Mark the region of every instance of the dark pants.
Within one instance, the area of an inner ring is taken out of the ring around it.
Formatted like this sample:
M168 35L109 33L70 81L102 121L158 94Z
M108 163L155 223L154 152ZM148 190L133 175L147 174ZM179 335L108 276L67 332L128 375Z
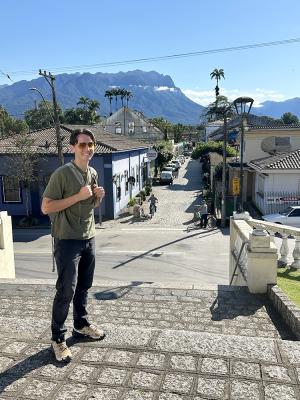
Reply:
M208 216L208 214L201 214L200 225L201 227L206 228L207 224Z
M58 277L56 284L56 293L53 304L51 330L52 328L52 340L59 341L63 341L67 330L65 325L71 301L73 300L73 310L74 328L79 329L89 325L87 318L87 305L88 289L92 287L95 265L95 237L87 240L64 240L54 239L54 253L56 261Z

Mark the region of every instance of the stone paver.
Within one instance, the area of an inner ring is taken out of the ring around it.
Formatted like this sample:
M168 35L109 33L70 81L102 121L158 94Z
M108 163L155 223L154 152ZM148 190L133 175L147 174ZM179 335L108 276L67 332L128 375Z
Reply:
M62 366L55 361L49 346L51 307L54 287L39 285L16 285L0 284L0 301L6 305L0 312L1 319L0 332L0 398L21 400L30 399L65 400L69 399L142 400L202 400L207 399L254 400L300 400L299 384L300 380L300 342L282 340L281 336L290 338L290 333L273 312L265 297L251 295L244 289L230 289L220 286L218 291L186 288L131 288L129 296L115 297L113 288L93 287L89 303L91 319L104 327L108 336L102 341L82 342L67 338L74 356L72 362ZM42 323L39 314L34 314L40 301L43 314ZM218 301L210 311L210 307L218 294ZM266 337L260 337L258 332L267 332ZM103 299L104 290L111 295ZM72 323L69 319L67 325L71 331ZM154 300L147 299L150 294Z

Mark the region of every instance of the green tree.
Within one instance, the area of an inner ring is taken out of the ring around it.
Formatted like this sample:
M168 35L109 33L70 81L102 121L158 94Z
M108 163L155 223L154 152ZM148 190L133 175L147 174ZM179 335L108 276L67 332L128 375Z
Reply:
M216 98L219 96L219 85L218 87L219 80L223 79L221 78L225 79L224 72L224 70L222 69L214 69L210 74L211 79L216 79L217 83L215 88Z
M29 128L25 121L19 120L14 118L10 116L6 110L1 106L0 107L0 136L1 138L14 135L19 134L23 132L27 132Z
M171 142L167 141L159 141L154 147L158 154L157 156L156 163L157 167L161 170L164 165L171 161L174 155L172 150L172 146Z
M177 143L181 142L182 140L182 134L186 129L187 127L180 123L173 125L172 129L174 138L174 142Z
M36 130L40 129L47 128L54 126L54 114L53 103L48 101L41 101L36 109L30 109L25 112L25 120L31 130ZM59 119L62 120L63 118L63 114L59 105L58 108Z
M100 121L100 117L97 113L97 111L100 107L100 103L96 100L89 99L84 97L84 108L78 107L65 110L64 115L64 122L71 124L81 124L92 125ZM82 100L78 100L77 104L83 104Z
M295 124L299 124L299 121L298 117L290 112L287 112L282 115L281 120L285 125Z
M26 214L29 218L29 204L30 188L32 184L38 180L38 175L36 172L36 167L38 163L38 155L35 150L34 145L34 141L26 131L23 131L19 134L14 136L12 141L16 151L12 154L9 157L11 161L8 166L9 175L17 177L22 186L25 190L25 196Z
M78 100L77 105L82 105L84 110L86 110L88 108L90 101L90 99L84 96L82 96L79 98L79 102Z
M167 140L168 138L168 134L172 132L172 124L168 121L162 117L156 117L148 120L151 123L159 129L164 133L164 139Z

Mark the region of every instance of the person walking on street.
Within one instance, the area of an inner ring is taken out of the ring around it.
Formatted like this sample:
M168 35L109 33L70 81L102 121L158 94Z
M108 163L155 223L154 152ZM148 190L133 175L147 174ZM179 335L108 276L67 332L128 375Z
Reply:
M65 341L66 329L65 325L71 301L73 301L73 337L98 340L105 338L105 334L103 330L89 322L87 316L87 306L88 290L92 287L95 265L95 233L94 208L98 207L105 194L103 187L98 187L98 176L96 170L88 165L93 156L96 142L92 132L86 129L76 129L70 136L70 147L75 156L72 162L60 167L52 174L43 194L43 198L41 207L43 214L49 215L52 222L52 235L54 239L54 252L57 268L56 292L53 303L51 328L52 334L52 347L57 361L69 362L73 356Z
M200 211L201 214L200 225L202 228L206 228L207 224L208 214L208 207L206 201L204 200L201 206Z

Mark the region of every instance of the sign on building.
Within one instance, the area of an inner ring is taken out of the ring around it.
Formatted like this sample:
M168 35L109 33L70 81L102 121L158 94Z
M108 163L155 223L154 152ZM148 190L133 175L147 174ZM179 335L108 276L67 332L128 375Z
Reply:
M236 196L240 194L240 179L238 177L234 177L232 180L232 192L234 196Z

